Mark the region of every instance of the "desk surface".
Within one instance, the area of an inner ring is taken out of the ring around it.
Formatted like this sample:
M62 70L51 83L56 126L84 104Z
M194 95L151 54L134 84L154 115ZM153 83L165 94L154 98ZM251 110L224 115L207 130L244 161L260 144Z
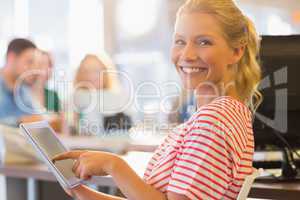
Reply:
M101 150L105 149L112 150L116 152L138 151L145 152L153 152L163 141L167 134L168 133L164 132L165 133L152 135L153 134L144 134L140 133L140 135L135 137L125 138L117 138L119 137L114 138L106 137L108 138L102 137L80 136L61 136L60 138L65 145L71 149L80 149ZM254 152L254 161L276 161L282 159L282 152L278 151L271 152Z
M89 137L85 136L65 137L67 136L60 137L63 143L71 149L82 149L101 150L106 149L111 150L117 152L124 151L133 151L152 152L157 148L159 144L161 144L166 136L166 134L162 134L160 135L146 135L142 137L131 137L130 139L122 138L117 138Z
M46 165L42 164L10 164L5 166L0 166L0 173L7 177L14 178L23 178L21 179L33 178L37 180L46 181L56 182L56 179L48 169ZM136 171L138 175L142 177L147 164L151 157L153 153L137 152L130 152L123 157L132 168ZM93 177L89 183L94 184L101 186L115 186L115 184L110 176L105 176L101 177Z
M8 177L17 178L33 178L38 180L49 181L56 181L55 177L51 173L44 164L28 164L26 165L14 165L0 166L0 173ZM134 170L142 177L147 164L153 153L137 152L131 152L123 157ZM300 182L286 183L265 183L257 182L253 184L253 188L280 190L296 191L300 192ZM96 184L100 186L115 186L114 182L110 176L105 176L103 177L94 177L91 181L91 183Z

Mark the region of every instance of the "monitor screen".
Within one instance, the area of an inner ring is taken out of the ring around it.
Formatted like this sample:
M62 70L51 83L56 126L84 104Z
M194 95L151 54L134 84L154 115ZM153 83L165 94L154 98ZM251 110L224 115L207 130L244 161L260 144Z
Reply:
M260 85L261 90L264 99L262 103L259 107L255 116L254 125L254 130L256 147L259 147L270 144L278 145L282 145L282 142L271 132L276 132L283 135L292 146L300 147L300 124L299 120L300 112L300 55L300 35L293 35L291 36L262 36L260 58L262 69L263 79Z

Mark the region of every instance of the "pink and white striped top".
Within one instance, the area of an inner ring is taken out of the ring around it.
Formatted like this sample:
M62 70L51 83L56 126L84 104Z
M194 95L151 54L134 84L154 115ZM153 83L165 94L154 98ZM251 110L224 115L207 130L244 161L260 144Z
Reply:
M242 103L229 96L223 96L217 98L210 103L202 107L185 123L175 128L166 138L162 144L158 147L149 163L144 175L145 181L164 193L168 192L172 192L184 195L191 199L236 199L246 176L252 174L252 164L254 148L254 144L252 124L252 114L248 108Z

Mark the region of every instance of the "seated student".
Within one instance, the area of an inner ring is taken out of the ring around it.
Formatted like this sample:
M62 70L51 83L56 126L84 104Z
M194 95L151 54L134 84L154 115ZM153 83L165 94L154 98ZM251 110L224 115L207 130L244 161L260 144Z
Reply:
M53 61L49 53L41 50L36 50L35 56L35 60L34 65L32 69L36 74L36 78L34 82L31 86L32 94L35 99L39 105L41 109L44 109L44 113L47 117L51 123L52 128L54 128L57 132L61 132L64 122L63 118L63 114L61 111L61 107L59 98L57 92L53 90L47 88L48 81L51 77L53 68Z
M261 76L260 67L256 59L259 49L259 38L252 23L235 4L233 0L188 0L179 10L175 27L174 40L172 50L172 60L177 70L185 88L195 90L197 102L197 110L190 119L173 130L155 152L145 172L144 179L140 178L128 164L117 155L109 153L92 151L74 151L56 156L53 160L75 159L73 170L77 177L88 179L92 176L108 174L112 176L116 184L128 199L143 200L229 199L236 199L246 176L252 173L252 165L254 146L252 123L253 115L262 97L257 89ZM123 198L103 194L81 185L68 192L80 200L115 200Z
M19 38L11 41L8 46L6 56L6 61L5 66L1 69L0 74L0 123L7 125L13 126L17 126L17 124L28 116L32 116L32 114L35 114L36 109L31 93L29 86L35 81L35 76L28 73L32 66L34 61L34 54L36 50L36 45L30 41L26 39Z
M77 130L80 134L96 135L100 135L104 133L106 128L112 127L108 123L109 121L112 122L120 121L123 116L128 120L125 115L117 112L113 116L109 115L105 115L100 109L102 100L101 93L103 98L111 96L116 96L117 98L120 93L120 86L116 76L108 72L116 73L115 68L112 63L107 57L99 57L91 54L86 56L81 62L76 74L74 82L75 91L74 92L74 99L75 103L80 109L74 112L75 118L75 126L78 125ZM109 104L114 102L106 102L105 105ZM120 101L121 100L113 99L116 101ZM95 103L93 106L93 102Z
M53 60L51 56L48 52L40 50L37 50L35 58L35 66L39 73L37 73L37 77L35 82L32 86L32 91L34 96L38 99L41 106L45 108L46 110L50 112L59 113L61 110L61 105L59 97L56 91L52 90L47 87L48 80L51 78L53 69Z

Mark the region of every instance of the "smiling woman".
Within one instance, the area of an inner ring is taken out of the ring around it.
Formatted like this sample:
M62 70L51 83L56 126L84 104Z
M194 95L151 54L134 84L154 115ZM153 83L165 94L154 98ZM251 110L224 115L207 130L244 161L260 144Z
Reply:
M190 14L183 14L177 21L175 33L174 43L172 51L172 58L174 62L186 88L190 88L192 89L196 88L201 81L211 81L216 83L225 79L224 72L225 67L228 63L227 59L230 55L231 51L222 36L222 33L219 26L213 26L211 25L217 23L215 17L205 13L195 12ZM192 20L196 18L203 20Z
M77 161L72 169L79 178L87 179L95 175L109 174L126 197L133 200L153 200L220 199L236 199L246 176L252 174L252 165L254 146L252 123L252 115L258 105L260 97L257 87L260 77L260 68L255 58L259 49L259 39L253 25L232 0L188 0L180 9L178 13L175 27L174 40L172 48L172 60L181 78L184 88L196 91L198 109L187 122L180 125L171 131L162 144L158 147L149 163L142 180L119 156L102 152L70 152L58 156L54 159L73 159ZM93 191L83 185L72 190L78 199L83 200L87 199L92 200L101 199L112 200L121 198L107 195Z
M183 84L188 88L202 87L207 88L207 86L212 87L210 83L216 85L223 84L226 90L232 89L230 85L234 84L238 93L239 99L249 105L253 112L261 101L261 96L257 89L260 78L261 70L256 59L259 46L259 38L251 21L240 12L233 12L230 1L225 1L224 4L220 4L208 1L205 6L198 7L197 4L202 1L189 1L192 3L184 5L179 11L175 29L174 43L172 51L172 58L183 81ZM212 8L223 8L222 12ZM220 92L225 95L226 91L217 91ZM213 87L213 93L218 88ZM219 24L219 26L211 26L214 24ZM202 84L199 85L200 80L202 80ZM187 56L187 59L180 59ZM198 21L194 20L196 18L200 19ZM190 75L187 79L185 75ZM185 12L187 10L192 12Z

